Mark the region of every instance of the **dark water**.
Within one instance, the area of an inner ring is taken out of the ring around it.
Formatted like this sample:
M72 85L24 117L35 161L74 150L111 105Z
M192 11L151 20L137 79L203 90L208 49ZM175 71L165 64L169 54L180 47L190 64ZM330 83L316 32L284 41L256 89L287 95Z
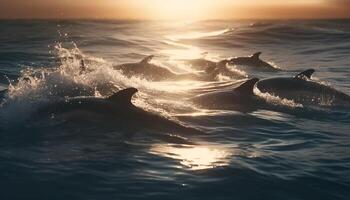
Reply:
M292 76L308 68L316 69L315 80L350 94L350 21L333 21L216 21L185 23L118 21L0 21L0 90L9 87L9 95L0 112L0 199L205 199L341 199L346 200L350 198L350 109L338 109L300 105L274 97L266 97L266 101L279 107L278 111L266 109L258 109L246 112L219 110L209 110L192 103L188 100L195 92L224 87L240 81L219 75L216 81L176 81L152 82L139 77L127 78L118 71L111 69L112 65L128 62L137 62L147 55L156 55L154 62L179 73L194 71L189 66L183 63L183 59L206 57L213 60L246 55L262 51L262 58L285 71L277 72L264 72L243 68L237 70L250 77ZM90 116L91 120L72 121L55 118L33 119L32 114L43 106L70 95L71 89L78 86L96 87L108 83L118 88L135 87L141 92L132 100L138 106L201 130L203 134L192 136L177 132L166 132L158 133L143 129L133 130ZM80 57L88 62L89 73L79 74Z

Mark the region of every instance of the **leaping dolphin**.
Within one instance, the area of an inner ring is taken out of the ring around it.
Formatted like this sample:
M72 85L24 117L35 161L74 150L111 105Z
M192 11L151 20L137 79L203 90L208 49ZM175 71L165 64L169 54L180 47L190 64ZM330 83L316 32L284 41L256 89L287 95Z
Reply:
M251 56L245 57L240 57L232 58L229 62L230 64L235 65L242 65L252 67L257 67L260 69L271 71L278 71L279 69L274 67L270 64L260 59L261 52L257 52Z
M156 131L160 131L174 133L196 134L201 132L196 129L181 125L173 121L167 119L157 114L149 112L135 106L131 101L133 95L139 91L134 88L129 88L120 91L107 98L88 97L82 98L73 98L46 106L40 109L36 116L53 116L62 117L66 120L84 120L93 117L104 122L111 122L111 124L132 129L136 128L143 129L148 129Z
M292 100L296 103L304 105L332 106L350 106L350 96L329 86L319 83L310 79L315 70L314 69L310 69L300 73L294 77L286 77L268 78L260 81L256 83L256 87L263 93L268 93L274 96L277 96L281 98Z

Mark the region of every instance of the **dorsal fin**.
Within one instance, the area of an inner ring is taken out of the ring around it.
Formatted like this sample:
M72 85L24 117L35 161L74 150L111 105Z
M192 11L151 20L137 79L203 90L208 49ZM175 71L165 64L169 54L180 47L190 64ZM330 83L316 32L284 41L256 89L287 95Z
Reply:
M249 94L247 95L253 94L253 90L255 85L259 80L258 78L253 78L251 79L250 79L241 84L240 86L235 89L235 91L236 91L242 94Z
M312 75L315 71L314 69L310 69L306 70L300 73L293 78L301 78L302 79L306 77L309 79L310 79Z
M114 94L107 99L110 101L114 101L112 102L120 103L124 104L129 105L131 104L131 100L133 95L139 91L135 88L128 88L123 90L122 90Z
M140 63L145 64L149 63L154 57L154 55L151 55L146 57L142 60L141 61Z
M256 60L258 60L261 54L261 52L258 52L254 54L250 57Z

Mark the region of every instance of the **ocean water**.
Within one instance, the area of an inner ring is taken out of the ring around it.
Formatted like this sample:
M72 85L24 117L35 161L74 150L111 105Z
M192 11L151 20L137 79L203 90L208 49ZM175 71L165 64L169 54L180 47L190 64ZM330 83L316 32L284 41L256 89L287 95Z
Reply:
M183 60L197 58L204 58L215 61L231 57L250 55L258 51L262 52L261 58L283 70L276 72L267 72L243 67L234 69L249 77L267 78L278 76L291 77L308 68L315 68L314 80L350 95L350 20L290 21L209 21L199 22L99 21L83 20L77 21L11 20L0 22L0 90L8 88L9 92L0 109L0 199L180 199L288 199L346 200L350 198L350 109L330 107L327 100L322 105L310 107L276 97L264 96L266 101L280 109L254 109L247 111L228 110L211 110L191 102L189 98L207 91L213 91L239 84L241 80L219 75L216 80L206 81L193 80L152 82L141 76L126 77L119 71L113 70L112 65L139 61L149 55L155 55L153 63L166 67L177 73L197 73ZM179 132L156 132L138 127L132 130L133 123L122 127L97 116L88 116L89 120L74 120L52 117L33 118L38 109L69 96L90 96L105 97L108 93L102 93L98 88L108 85L109 89L135 87L140 91L133 99L134 104L150 112L156 113L174 121L200 130L203 134L189 135ZM89 73L80 73L81 58L85 60ZM93 88L94 92L89 94L85 88Z

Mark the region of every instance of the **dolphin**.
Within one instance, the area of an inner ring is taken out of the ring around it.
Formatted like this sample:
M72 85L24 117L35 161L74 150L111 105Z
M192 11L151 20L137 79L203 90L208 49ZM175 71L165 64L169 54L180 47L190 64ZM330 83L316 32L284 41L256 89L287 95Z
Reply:
M196 129L185 126L165 118L157 114L149 112L135 106L131 101L133 95L139 91L134 88L128 88L117 92L108 98L88 97L82 98L82 97L67 99L68 100L53 103L42 108L35 114L35 117L49 116L59 117L69 121L84 120L90 121L90 119L112 124L122 128L133 129L142 129L174 133L197 134L202 132Z
M153 81L162 81L172 79L191 79L192 76L196 76L193 74L178 74L174 73L168 69L154 64L150 63L154 57L155 56L151 55L145 58L139 62L135 63L128 63L114 66L113 68L117 70L121 70L124 75L128 77L136 76L138 75L142 75L145 79Z
M228 61L224 60L219 62L218 62L216 66L212 67L208 67L205 71L205 73L202 77L203 80L215 80L218 75L223 75L228 77L238 79L244 78L248 77L244 74L237 71L230 70L227 65Z
M305 71L300 73L293 77L285 77L269 78L261 80L255 84L258 90L263 93L268 93L274 96L277 96L284 99L292 100L296 103L304 105L332 106L350 106L350 97L346 94L331 87L312 80L311 77L315 70L313 69L309 69Z
M242 74L229 70L226 65L230 61L224 60L204 68L206 70L198 74L190 73L178 74L172 72L168 69L150 63L154 56L151 55L145 58L141 62L135 63L130 63L114 66L114 69L123 71L121 72L128 77L134 76L141 75L148 80L154 81L177 80L195 80L202 81L215 80L218 75L220 74L231 77L240 78L244 77Z
M216 62L208 60L202 59L194 59L192 60L187 60L186 63L190 65L193 69L197 70L201 70L205 72L204 73L200 73L200 78L196 78L199 80L215 80L218 75L220 74L228 77L235 78L245 78L247 77L243 74L236 71L231 70L227 67L230 61L226 59Z
M216 67L218 63L216 62L204 59L193 59L189 60L185 60L184 62L192 67L193 69L198 70L206 70L208 68Z
M256 96L253 91L255 84L260 80L257 78L253 78L245 81L242 84L235 88L230 88L218 91L211 92L204 94L199 95L195 97L191 98L192 102L208 109L218 109L241 110L246 110L253 109L263 101L260 97Z
M279 69L274 67L270 64L260 59L261 52L257 52L251 56L245 57L238 57L230 59L229 64L236 65L242 65L252 67L257 67L257 68L269 71L279 71Z
M190 60L185 60L184 62L192 67L193 69L198 70L207 70L211 68L219 68L226 67L230 62L230 60L226 59L221 60L217 62L209 60L203 59L192 59Z

